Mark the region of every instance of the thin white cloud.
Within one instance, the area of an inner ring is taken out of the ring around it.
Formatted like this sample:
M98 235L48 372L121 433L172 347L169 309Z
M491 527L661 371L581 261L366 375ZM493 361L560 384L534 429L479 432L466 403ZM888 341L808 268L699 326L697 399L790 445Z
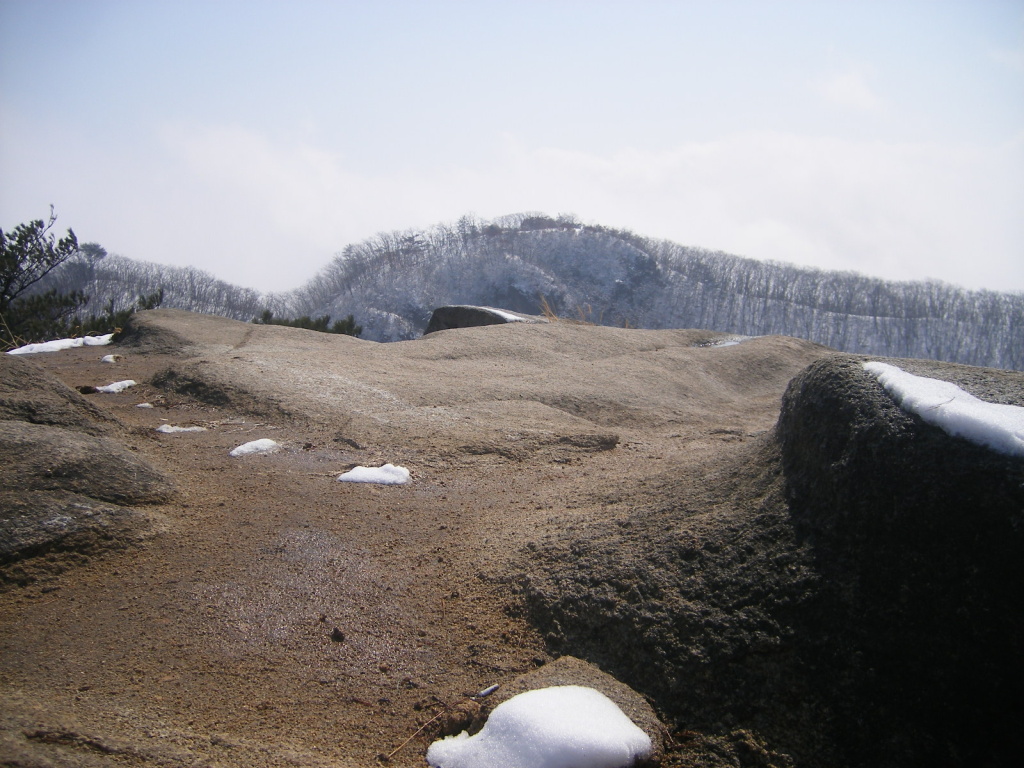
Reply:
M1024 50L1020 49L1013 50L1009 49L993 49L989 55L994 61L1017 73L1024 73Z
M820 81L818 85L819 92L824 99L832 104L843 108L867 112L878 111L882 106L882 101L868 84L866 75L858 70L850 70L830 76Z
M1024 264L1014 256L1024 250L1024 228L1017 213L1024 208L1024 138L994 147L856 141L778 133L740 133L714 141L685 143L662 152L627 149L608 155L526 145L509 136L490 163L475 167L454 164L427 177L412 169L394 176L349 172L341 155L311 146L278 144L242 129L217 127L167 132L168 146L182 158L196 188L230 203L244 221L258 222L263 245L251 241L245 248L266 276L261 285L295 285L325 263L328 254L379 231L425 226L473 211L487 217L523 210L575 213L585 220L629 227L640 233L752 257L864 272L894 279L935 278L974 287L1024 289ZM291 271L286 277L271 277L272 270ZM240 230L239 243L254 234Z
M666 152L623 151L607 158L556 149L529 149L509 144L516 185L505 185L507 197L517 188L519 202L543 210L570 210L602 222L629 226L642 233L759 258L794 262L826 268L850 269L895 279L935 278L967 285L1019 290L1024 288L1024 228L1016 211L1024 209L1024 140L986 148L932 144L867 142L771 133L738 134L713 142L685 144Z
M344 246L383 231L427 226L472 212L487 218L524 210L575 214L586 221L630 228L638 233L741 255L835 269L851 269L892 279L935 278L972 287L1024 291L1024 183L1024 137L990 146L862 141L781 133L739 133L704 142L684 142L663 151L630 149L605 154L532 145L508 135L480 163L454 161L431 172L409 167L391 173L357 172L338 149L301 141L281 141L247 128L182 124L162 130L159 146L145 144L120 157L81 152L66 136L19 134L19 146L31 163L40 190L16 198L0 193L12 224L45 213L48 202L56 203L62 226L73 226L80 237L131 257L165 263L196 265L232 282L267 290L284 290L305 282ZM47 188L63 190L59 198L42 197ZM17 208L34 196L31 208Z

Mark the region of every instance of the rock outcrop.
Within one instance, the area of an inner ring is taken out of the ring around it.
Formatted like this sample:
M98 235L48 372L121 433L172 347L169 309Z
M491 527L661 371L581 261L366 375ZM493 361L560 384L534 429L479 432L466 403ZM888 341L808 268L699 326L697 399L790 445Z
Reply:
M1024 684L1024 540L1024 462L955 437L902 410L856 360L839 358L815 363L791 383L780 415L778 434L794 531L813 557L814 570L821 575L819 610L813 620L816 664L830 673L836 739L846 755L866 765L909 764L906 755L919 764L1009 765L1017 749L1010 741L1022 714ZM1024 376L951 365L896 361L918 374L949 380L989 401L1024 406Z
M428 334L442 330L503 324L513 322L537 323L546 322L543 318L486 307L463 305L450 305L436 308L432 314L424 333Z
M117 549L142 540L161 527L157 518L132 507L165 502L175 494L174 482L125 447L114 437L123 431L118 423L73 391L27 361L0 354L0 432L0 583L26 584L41 576L63 570L67 564L107 549ZM65 553L61 561L46 559L53 552Z
M401 768L420 766L432 728L463 728L516 691L569 682L602 690L654 737L659 716L671 731L662 764L673 768L999 766L1018 763L1014 741L1023 698L1024 463L952 437L901 410L856 358L788 337L733 338L704 330L641 331L556 322L467 328L394 344L156 309L133 316L118 376L140 382L133 395L84 398L42 373L47 368L67 383L95 380L110 371L93 353L0 362L0 585L30 585L0 591L0 608L6 624L0 673L13 692L0 705L0 752L24 763L97 764L116 752L151 764L368 765L380 754ZM905 360L893 362L911 372L950 380L987 401L1024 405L1023 374ZM414 481L391 490L336 483L341 469L387 462L409 466ZM238 443L268 435L285 447L265 461L237 461L228 454ZM200 423L209 429L190 436L155 433L158 423ZM175 532L119 555L107 550L132 545L164 526ZM494 682L503 686L491 696L472 696ZM177 499L164 471L184 490Z
M701 479L663 480L662 503L633 510L626 519L567 531L530 548L517 578L530 614L554 650L589 659L655 700L663 713L684 726L700 765L1010 765L1024 688L1024 614L1024 462L954 438L901 410L854 357L838 356L816 362L790 383L775 433L738 450L732 466L711 468ZM944 378L994 402L1023 403L1024 375L916 361L895 361L922 375Z
M68 428L93 435L110 434L116 426L116 422L102 410L96 407L80 394L62 383L30 362L17 356L0 353L0 420L14 421Z
M174 493L173 485L164 475L111 439L80 434L64 428L5 421L0 423L0 462L3 466L2 487L30 491L67 491L114 503L127 504L164 502Z

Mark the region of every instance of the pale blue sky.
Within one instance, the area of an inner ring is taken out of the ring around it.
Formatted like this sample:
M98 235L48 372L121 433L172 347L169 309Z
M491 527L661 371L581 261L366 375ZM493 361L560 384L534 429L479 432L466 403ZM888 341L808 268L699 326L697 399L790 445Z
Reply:
M307 280L342 247L384 230L423 227L473 213L486 218L522 211L575 214L584 221L631 228L639 233L743 255L904 279L936 278L972 287L1024 291L1024 0L751 2L530 2L253 2L0 0L0 227L44 216L53 202L62 227L134 259L200 266L229 281L268 290L291 288Z

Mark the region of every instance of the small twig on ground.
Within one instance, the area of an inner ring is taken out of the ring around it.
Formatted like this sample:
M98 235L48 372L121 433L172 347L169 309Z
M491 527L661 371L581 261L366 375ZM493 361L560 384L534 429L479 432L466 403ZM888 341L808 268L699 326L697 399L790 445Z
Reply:
M385 762L389 761L400 751L422 732L432 723L446 713L444 709L442 709L425 723L406 740L383 758Z

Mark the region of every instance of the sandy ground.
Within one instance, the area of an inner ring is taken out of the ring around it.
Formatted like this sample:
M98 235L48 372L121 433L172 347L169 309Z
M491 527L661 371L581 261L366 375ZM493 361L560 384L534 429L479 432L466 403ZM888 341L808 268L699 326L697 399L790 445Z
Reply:
M129 448L174 479L180 491L172 502L147 508L163 531L141 546L106 554L0 596L0 765L368 766L389 755L391 766L422 766L431 728L402 745L439 711L492 684L506 682L551 658L502 580L526 546L572 521L577 525L623 515L649 502L653 479L686 478L773 427L787 381L828 350L800 340L772 336L723 347L705 345L724 336L696 331L637 331L557 323L461 329L388 345L291 329L251 325L163 310L142 314L135 346L84 348L33 357L33 362L73 388L133 378L140 384L120 394L91 394L89 400L123 423L122 438ZM402 487L338 483L335 478L349 467L389 462L410 468L414 481ZM273 438L284 447L273 455L229 458L228 450L257 438ZM161 434L153 430L161 423L206 426L206 432ZM108 353L123 355L116 364L99 362Z

